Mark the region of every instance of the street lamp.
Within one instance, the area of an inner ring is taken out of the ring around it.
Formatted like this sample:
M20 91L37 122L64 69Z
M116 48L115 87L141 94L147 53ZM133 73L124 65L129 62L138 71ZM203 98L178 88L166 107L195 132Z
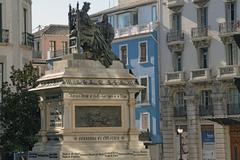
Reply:
M179 133L180 139L180 156L179 160L183 160L182 155L182 137L183 129L179 128L177 130L178 135Z

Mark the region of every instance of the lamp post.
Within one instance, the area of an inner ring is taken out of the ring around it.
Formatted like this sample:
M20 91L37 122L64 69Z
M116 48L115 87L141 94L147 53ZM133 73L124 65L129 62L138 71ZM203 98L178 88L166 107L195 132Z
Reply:
M183 129L179 128L177 130L178 135L179 133L180 139L180 156L179 160L183 160L182 155L182 137Z

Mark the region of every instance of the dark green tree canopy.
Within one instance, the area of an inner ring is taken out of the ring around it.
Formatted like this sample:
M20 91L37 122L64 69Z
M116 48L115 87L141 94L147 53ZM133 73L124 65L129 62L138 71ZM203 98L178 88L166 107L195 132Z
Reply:
M32 148L34 143L36 142L36 135L40 128L40 115L38 105L38 96L34 93L27 91L32 88L37 86L37 79L39 78L37 69L34 68L30 62L29 64L25 64L22 70L13 68L12 66L12 70L10 78L12 83L11 84L6 82L3 84L2 93L3 97L0 106L0 124L1 128L0 137L0 143L3 147L6 152L13 151L26 151Z

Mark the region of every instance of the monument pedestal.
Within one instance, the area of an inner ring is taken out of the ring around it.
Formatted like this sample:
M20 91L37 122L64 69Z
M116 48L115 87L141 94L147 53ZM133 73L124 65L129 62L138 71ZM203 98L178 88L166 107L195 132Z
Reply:
M72 58L65 59L54 63L53 70L45 72L47 74L39 79L39 85L35 88L31 90L37 93L42 98L39 106L41 110L41 129L39 133L39 141L35 145L32 152L29 156L30 160L86 160L150 160L149 151L145 149L143 143L138 140L138 131L135 127L135 94L140 91L143 87L137 84L136 79L123 65L120 61L114 61L110 68L105 68L99 61L78 59L76 55L72 55Z

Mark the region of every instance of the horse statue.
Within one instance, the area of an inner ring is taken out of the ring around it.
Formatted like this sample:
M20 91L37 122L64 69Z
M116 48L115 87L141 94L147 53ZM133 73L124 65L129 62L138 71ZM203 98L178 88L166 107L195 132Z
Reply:
M70 5L69 14L69 20L70 38L73 37L77 37L76 39L77 49L78 53L82 53L85 57L87 59L99 60L105 67L110 67L108 66L112 65L113 60L114 60L118 59L112 51L111 48L111 43L114 37L114 30L112 26L108 21L108 16L105 14L103 15L102 22L95 23L91 20L89 14L88 16L88 12L90 8L90 3L86 2L84 2L84 4L81 10L79 10L79 4L77 4L77 6L76 10L71 8L71 6ZM71 41L70 44L71 46Z

